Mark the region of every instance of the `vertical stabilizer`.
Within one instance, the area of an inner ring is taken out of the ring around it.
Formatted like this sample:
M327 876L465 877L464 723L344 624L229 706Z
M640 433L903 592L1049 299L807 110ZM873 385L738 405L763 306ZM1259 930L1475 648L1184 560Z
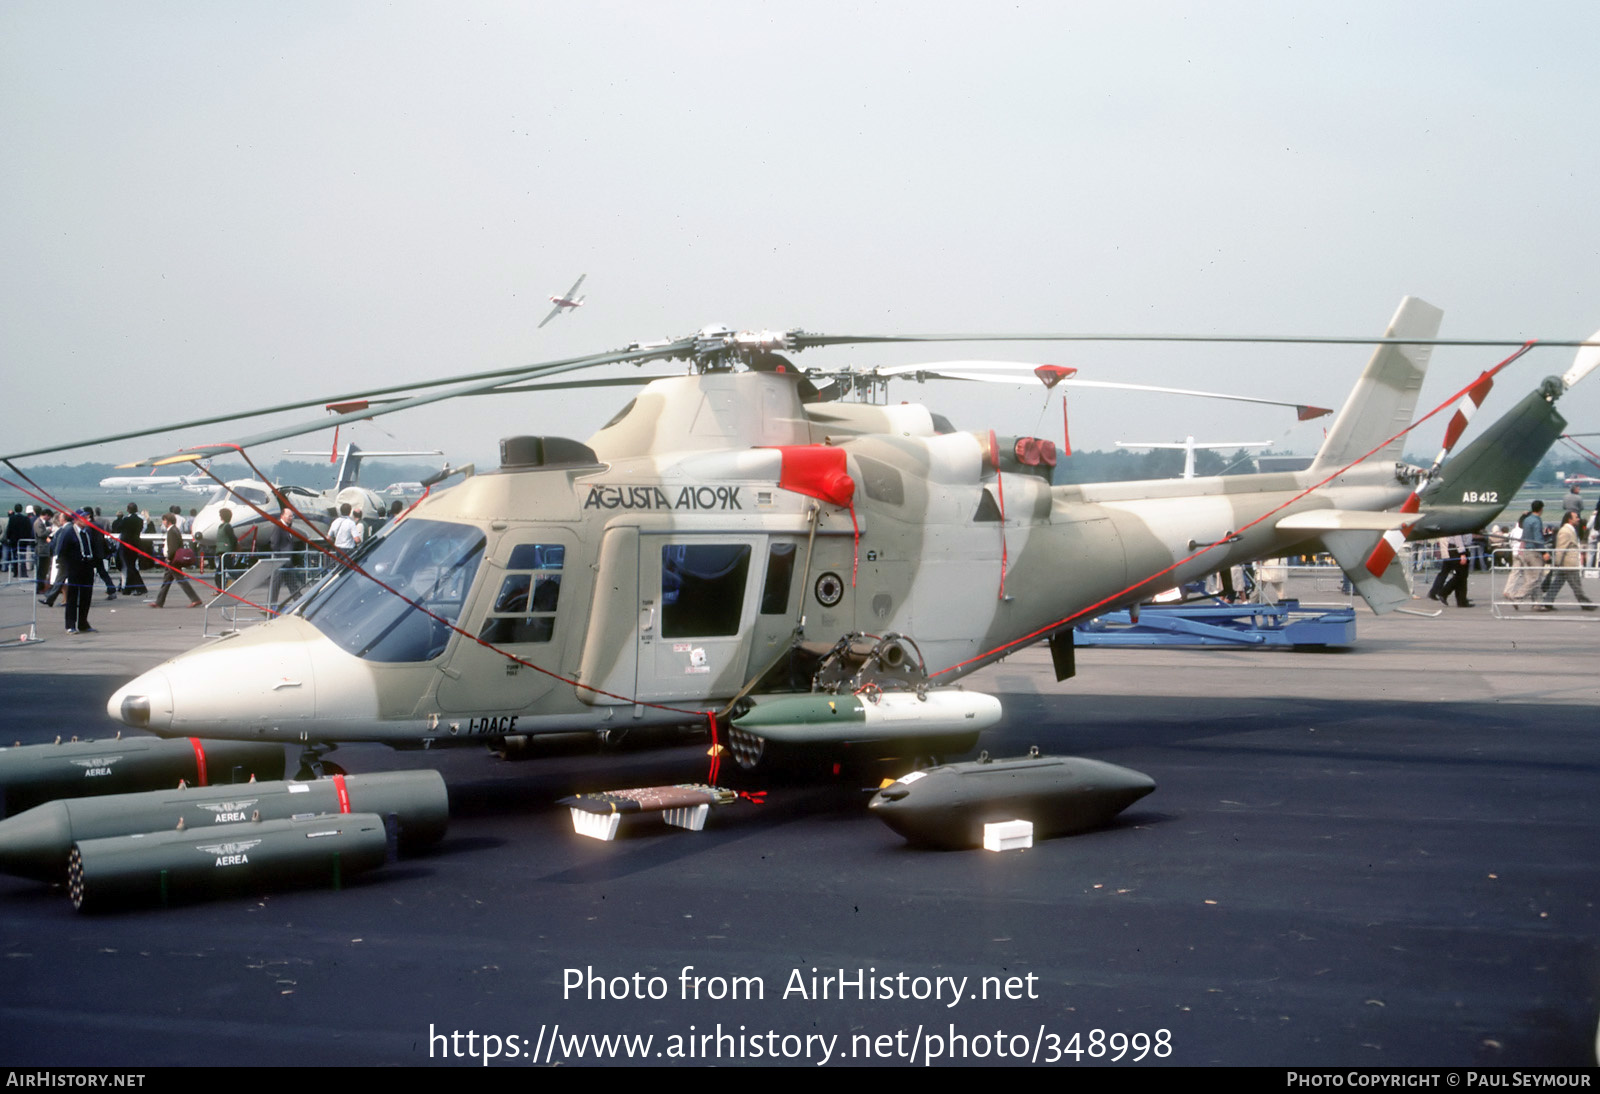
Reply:
M349 487L356 486L363 454L357 445L353 442L348 444L343 458L340 464L334 488L335 494Z
M1312 472L1329 473L1361 457L1411 424L1418 396L1431 354L1431 345L1384 344L1378 347L1334 422L1312 466ZM1443 311L1415 297L1404 298L1385 332L1385 338L1414 338L1430 340L1437 336ZM1402 456L1404 438L1396 438L1373 455L1374 460L1397 463Z
M1407 531L1408 540L1477 532L1499 516L1566 428L1567 422L1554 406L1545 382L1450 460L1420 494L1421 517Z

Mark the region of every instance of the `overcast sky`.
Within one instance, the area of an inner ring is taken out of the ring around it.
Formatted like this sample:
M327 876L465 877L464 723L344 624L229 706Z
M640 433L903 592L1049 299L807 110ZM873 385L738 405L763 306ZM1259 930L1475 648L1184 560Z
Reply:
M265 403L598 351L716 323L841 333L1075 331L1377 335L1406 293L1445 309L1444 336L1582 339L1600 326L1600 160L1595 135L1600 8L1590 3L1078 4L428 3L73 3L8 0L0 9L0 350L4 360L0 452ZM1246 349L1089 345L1000 349L988 354L1077 365L1085 377L1212 388L1338 406L1366 359L1364 347ZM581 396L521 395L407 412L361 433L368 446L443 447L453 460L494 464L498 438L515 432L588 436L627 398L613 389ZM1277 439L1310 451L1321 425L1290 429L1289 413L1087 392L1073 397L1074 444L1102 449L1123 438ZM895 396L929 402L964 428L1059 431L1039 392L905 386ZM1489 349L1436 352L1423 403L1437 403L1503 355ZM119 459L263 429L257 422L47 458L46 462ZM799 365L874 364L980 355L970 348L814 350ZM1503 409L1572 357L1552 348L1508 370L1488 411ZM589 304L537 331L548 298L586 271ZM1600 429L1600 377L1562 401L1574 430ZM1407 447L1432 453L1439 429Z

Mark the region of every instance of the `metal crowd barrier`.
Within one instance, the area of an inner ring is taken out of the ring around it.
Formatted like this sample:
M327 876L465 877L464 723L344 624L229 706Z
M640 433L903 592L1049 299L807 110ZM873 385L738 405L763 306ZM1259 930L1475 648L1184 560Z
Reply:
M0 589L0 629L0 648L38 645L46 640L38 636L37 626L39 605L32 578L24 579L19 578Z
M25 584L31 587L35 581L34 575L36 571L35 552L35 543L32 537L18 542L16 548L5 547L0 555L0 588Z
M1310 609L1330 608L1339 609L1352 607L1354 591L1339 567L1330 560L1325 564L1292 564L1283 559L1273 559L1234 568L1241 575L1234 579L1235 602L1274 605L1283 600L1297 601L1300 607ZM1220 595L1220 581L1214 576L1207 581L1207 590L1212 595Z
M1261 563L1256 564L1257 582L1264 587L1262 595L1272 595L1274 599L1266 602L1272 603L1282 599L1296 599L1303 608L1348 608L1353 606L1354 590L1339 567L1331 562L1319 565L1300 565Z
M219 557L214 583L225 590L205 603L204 633L207 638L237 631L240 623L258 622L271 617L322 577L331 564L319 551L277 553L259 552L230 552ZM212 631L213 610L220 625L220 630Z
M1592 564L1566 567L1542 564L1524 567L1509 551L1497 551L1492 575L1493 587L1491 610L1495 617L1502 619L1518 618L1529 619L1562 614L1574 617L1576 612L1593 610L1598 607L1593 598L1600 594L1600 569ZM1590 599L1586 602L1578 598L1577 592Z

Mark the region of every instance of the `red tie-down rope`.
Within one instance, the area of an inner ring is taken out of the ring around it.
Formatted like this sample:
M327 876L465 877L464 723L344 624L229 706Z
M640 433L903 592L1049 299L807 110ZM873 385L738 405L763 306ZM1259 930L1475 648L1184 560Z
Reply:
M1585 455L1587 462L1600 469L1600 454L1597 454L1571 437L1570 435L1564 434L1560 437L1566 444L1579 450Z
M715 712L707 710L705 714L710 734L712 745L709 753L710 757L708 775L708 783L715 787L720 771L721 748L718 741L718 730Z
M1537 345L1537 339L1524 342L1517 350L1445 400L1424 416L1381 442L1362 455L1249 522L1221 540L1204 545L1165 567L1079 610L1016 639L1001 644L981 653L929 674L930 678L946 675L968 666L992 660L1008 651L1023 647L1062 628L1076 620L1091 616L1100 608L1154 582L1200 556L1258 525L1363 463L1394 441L1403 437L1443 411L1452 407L1475 386L1498 373Z

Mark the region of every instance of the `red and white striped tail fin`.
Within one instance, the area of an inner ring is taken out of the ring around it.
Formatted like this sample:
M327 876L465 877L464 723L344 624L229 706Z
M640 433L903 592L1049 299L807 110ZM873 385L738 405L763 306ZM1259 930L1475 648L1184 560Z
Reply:
M1465 431L1472 417L1485 400L1493 386L1492 373L1485 371L1456 404L1446 428L1443 444L1427 474L1422 477L1401 508L1401 513L1417 513L1420 508L1420 495L1448 456ZM1408 525L1386 533L1367 559L1366 568L1373 576L1381 576L1396 557L1412 525Z
M1435 461L1435 467L1441 463L1459 440L1477 409L1482 405L1493 386L1492 374L1485 371L1456 405L1447 428L1442 449Z
M1399 548L1405 541L1405 534L1411 525L1407 524L1398 529L1388 531L1373 549L1365 564L1367 570L1375 577L1381 577L1397 556ZM1414 491L1399 510L1403 513L1414 513L1419 511L1420 506L1419 493Z

